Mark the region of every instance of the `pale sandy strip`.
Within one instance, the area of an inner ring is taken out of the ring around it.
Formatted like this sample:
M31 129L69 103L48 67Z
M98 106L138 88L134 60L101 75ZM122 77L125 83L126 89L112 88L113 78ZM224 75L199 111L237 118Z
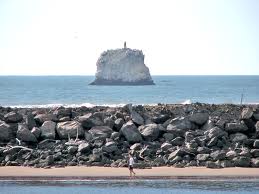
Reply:
M121 177L128 176L129 172L127 168L121 168L99 167L72 167L60 168L44 169L24 167L0 167L0 177L62 177L117 177ZM214 169L210 169L201 167L189 168L184 168L162 167L155 167L151 169L135 169L137 176L150 177L165 177L169 176L176 177L174 176L181 177L191 176L193 177L212 176L228 177L226 176L243 177L259 177L259 168L236 168Z

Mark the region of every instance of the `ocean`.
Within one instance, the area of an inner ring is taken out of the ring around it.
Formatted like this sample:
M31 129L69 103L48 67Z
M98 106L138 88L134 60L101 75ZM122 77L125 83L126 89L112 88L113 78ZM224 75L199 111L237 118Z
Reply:
M239 104L243 93L243 103L250 104L259 103L259 76L152 76L156 85L146 86L98 86L88 85L94 80L94 76L0 76L0 106L25 107L34 107L69 106L91 106L98 105L121 106L128 103L139 104L148 104L167 103L171 104L178 103L196 103L194 102L221 104L228 103Z
M245 180L239 179L214 180L212 179L207 180L179 179L173 180L99 180L79 181L81 180L73 181L0 181L0 193L9 194L34 194L32 193L43 194L47 193L50 194L80 194L84 193L99 194L108 194L106 193L119 194L123 193L132 194L163 194L167 193L172 194L186 193L191 194L233 194L237 193L242 194L254 194L258 193L259 187L258 179L243 179Z

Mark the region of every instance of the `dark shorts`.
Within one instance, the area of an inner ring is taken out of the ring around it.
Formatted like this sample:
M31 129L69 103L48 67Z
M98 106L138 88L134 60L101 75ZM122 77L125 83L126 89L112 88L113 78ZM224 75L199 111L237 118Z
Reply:
M129 170L133 170L133 166L131 165L129 165Z

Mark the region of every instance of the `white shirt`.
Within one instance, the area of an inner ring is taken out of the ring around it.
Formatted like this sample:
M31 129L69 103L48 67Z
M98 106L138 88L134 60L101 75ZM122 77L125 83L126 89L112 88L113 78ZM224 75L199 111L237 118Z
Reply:
M131 156L129 159L129 165L132 166L133 166L134 162L134 160Z

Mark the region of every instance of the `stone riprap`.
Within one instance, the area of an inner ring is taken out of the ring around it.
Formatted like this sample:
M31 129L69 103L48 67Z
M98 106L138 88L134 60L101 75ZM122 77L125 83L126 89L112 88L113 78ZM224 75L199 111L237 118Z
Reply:
M80 165L91 166L100 166L123 167L127 166L128 152L132 153L135 159L135 168L149 168L153 166L173 166L178 167L205 166L209 168L242 167L259 167L259 105L214 105L197 103L188 105L167 105L159 104L155 106L133 106L129 104L122 107L96 107L90 108L86 107L70 108L59 107L55 108L16 108L0 107L0 166L29 166L39 168L59 167Z
M144 63L144 57L143 52L139 50L135 50L128 48L122 48L124 49L109 50L102 53L98 60L96 64L97 68L97 73L96 71L95 80L90 85L153 85L154 83L152 79L150 74L149 69Z

